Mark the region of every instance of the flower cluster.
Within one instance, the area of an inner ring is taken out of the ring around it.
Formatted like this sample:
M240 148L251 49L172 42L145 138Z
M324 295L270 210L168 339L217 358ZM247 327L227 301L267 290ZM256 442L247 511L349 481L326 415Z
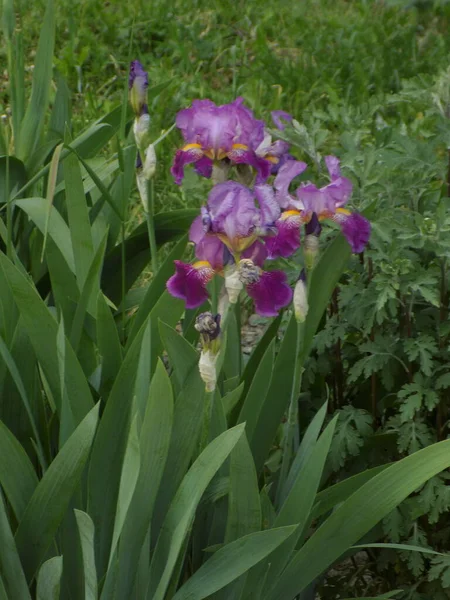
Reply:
M320 189L312 183L302 183L295 191L291 190L293 180L307 169L307 165L291 156L288 144L280 140L273 142L262 121L255 119L252 112L243 105L243 100L239 98L230 104L217 106L209 100L194 100L192 107L179 112L176 123L186 143L176 154L172 172L177 184L181 183L186 165L193 163L198 174L212 179L213 185L206 204L191 226L190 239L195 245L196 262L192 264L176 261L176 273L167 281L167 288L172 295L184 300L187 308L197 308L208 299L207 284L215 274L223 275L230 302L236 302L242 289L254 300L256 312L263 316L274 316L292 301L293 292L283 271L264 269L270 261L280 257L288 258L300 247L300 229L305 226L305 254L307 267L313 263L323 220L329 219L339 224L354 253L362 252L370 237L370 224L364 217L345 208L352 192L352 182L341 175L339 159L328 155L325 160L331 182ZM280 130L293 118L283 111L275 111L271 117ZM237 181L228 178L234 167ZM248 170L243 180L243 167Z

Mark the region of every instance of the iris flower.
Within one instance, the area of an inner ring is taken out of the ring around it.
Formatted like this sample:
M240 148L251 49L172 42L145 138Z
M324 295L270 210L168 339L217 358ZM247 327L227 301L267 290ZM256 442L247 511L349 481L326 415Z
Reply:
M200 306L208 297L206 286L216 272L225 277L226 285L234 283L238 291L244 286L249 296L253 298L256 312L263 316L276 316L280 310L291 302L293 293L287 282L286 274L281 271L264 271L262 267L269 254L263 240L274 234L275 224L281 213L272 187L267 185L256 185L253 191L234 181L217 184L210 192L207 206L203 208L201 215L194 220L190 230L190 240L195 243L196 262L191 265L175 260L176 272L167 282L167 288L172 295L185 300L187 309Z
M352 182L341 175L339 160L333 156L326 156L325 161L330 177L330 183L320 188L312 183L301 184L294 197L289 191L289 187L294 177L303 172L306 167L305 163L298 161L288 161L280 169L274 183L278 203L285 211L281 216L293 230L296 227L310 222L315 213L320 223L325 220L331 220L338 224L351 247L353 253L359 253L363 251L369 240L371 229L370 222L360 214L352 212L345 208L352 192ZM273 239L272 244L277 243Z
M284 142L268 143L263 121L255 119L251 110L244 106L242 98L237 98L233 103L218 106L210 100L195 100L191 107L180 111L176 119L176 124L184 139L185 145L177 151L171 171L177 184L181 184L184 176L184 166L193 163L197 172L204 177L211 177L213 164L228 160L233 164L247 164L254 168L257 174L256 183L262 183L267 179L273 165L278 163L281 155L285 154L287 146Z

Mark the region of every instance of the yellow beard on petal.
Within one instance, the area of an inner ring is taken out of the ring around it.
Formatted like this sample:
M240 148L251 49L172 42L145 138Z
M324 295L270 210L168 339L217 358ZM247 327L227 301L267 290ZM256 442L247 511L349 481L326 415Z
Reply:
M201 145L198 143L192 143L185 145L182 149L182 151L186 152L190 150L201 150Z
M283 221L293 217L301 217L301 215L300 211L295 210L291 209L293 210L288 210L283 212L280 217L280 221L281 219Z

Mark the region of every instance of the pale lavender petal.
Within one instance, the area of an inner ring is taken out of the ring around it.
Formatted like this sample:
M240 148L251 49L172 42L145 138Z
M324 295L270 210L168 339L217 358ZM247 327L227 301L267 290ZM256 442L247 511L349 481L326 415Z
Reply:
M241 254L241 258L246 259L250 259L256 266L262 267L268 255L268 253L265 244L257 240L248 248Z
M276 200L282 208L288 208L290 205L297 206L297 202L289 193L289 187L293 179L304 171L307 167L305 162L293 160L288 160L279 170L274 182L274 186L276 191Z
M236 117L237 121L236 134L234 139L234 143L239 143L248 146L251 150L255 151L264 139L264 134L265 126L262 120L255 119L252 111L242 103L244 102L243 97L238 97L234 102L229 105L224 105L231 107Z
M200 132L204 130L204 123L202 123L203 117L214 115L214 112L217 107L212 101L207 99L203 100L195 100L190 108L184 109L178 112L176 119L176 126L181 132L186 143L198 143L198 137Z
M271 271L269 272L263 272L257 282L249 285L246 287L248 295L254 300L255 306L255 311L262 316L270 317L277 316L280 309L290 304L293 294L292 290L287 283L286 273L279 271Z
M260 227L264 228L264 227L272 225L278 218L281 212L280 207L275 198L273 187L265 184L255 185L254 189L255 195L260 207Z
M336 208L342 207L346 204L352 193L352 182L348 179L341 176L331 181L333 182L323 188L322 187L323 192L329 196L333 203Z
M324 159L331 178L332 180L337 178L341 176L340 167L340 160L336 157L331 155L327 155Z
M222 241L216 236L212 234L205 234L196 246L195 251L196 257L200 260L209 262L212 267L215 271L223 269L224 263L224 253L226 248Z
M203 220L203 213L195 218L191 225L189 232L189 240L197 244L202 240L205 235L205 230Z
M323 188L321 189L328 194L333 201L336 208L344 206L350 197L352 192L352 182L348 179L342 176L341 175L339 158L330 155L325 157L325 162L331 178L331 183Z
M277 230L277 234L272 237L266 237L265 242L269 259L275 259L281 257L287 258L294 254L300 246L300 229L302 221L301 216L299 215L283 219L279 219L276 224Z
M171 173L174 178L177 185L180 185L184 177L184 169L185 165L199 161L202 158L203 154L200 149L195 148L186 151L182 150L178 150L176 153L173 165L171 169Z
M175 260L176 273L167 281L166 286L170 294L175 297L184 300L188 309L197 307L204 303L208 296L206 288L206 284L214 273L210 267L195 268L195 266Z
M337 212L334 219L341 227L343 233L351 247L353 253L361 253L365 248L369 240L371 232L371 223L364 217L357 213L352 213L348 214Z
M335 212L335 204L331 196L326 193L325 188L319 189L313 184L309 183L300 186L297 190L297 197L302 204L305 215L310 215L314 212L320 217L331 217Z
M275 142L271 144L267 150L267 155L275 157L279 159L287 153L288 153L290 147L288 143L284 141L280 140L276 140Z
M252 192L244 186L234 181L228 181L216 185L211 191L208 198L208 206L212 221L211 223L212 231L216 233L225 233L229 239L233 239L237 237L246 237L250 235L253 229L258 223L258 210L255 205Z
M291 115L285 111L281 110L276 110L271 112L271 116L274 123L277 128L281 130L284 130L286 125L285 124L281 119L289 123L291 123L293 119L292 115Z

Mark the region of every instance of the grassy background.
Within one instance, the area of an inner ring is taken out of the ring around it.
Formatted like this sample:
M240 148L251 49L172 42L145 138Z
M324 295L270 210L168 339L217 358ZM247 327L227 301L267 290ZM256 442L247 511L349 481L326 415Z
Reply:
M450 53L450 39L447 34L450 21L450 5L446 3L354 0L305 0L301 2L241 0L237 1L126 0L63 0L58 3L57 14L56 68L67 80L73 95L74 127L79 130L117 105L121 99L130 56L141 60L148 69L152 85L171 80L170 85L150 102L155 137L172 123L177 111L197 97L208 97L219 103L231 101L237 95L243 95L258 117L268 118L270 110L281 108L294 114L299 121L307 121L310 116L320 114L321 125L328 130L342 131L361 119L367 122L367 111L381 113L385 120L398 121L410 118L408 105L394 106L389 104L389 95L400 91L403 80L422 74L435 74L447 66ZM157 181L157 210L201 203L202 195L192 173L181 190L173 184L167 166L180 139L175 131L159 148L159 158L165 169L159 169ZM28 67L32 67L35 48L45 4L45 0L23 1L19 9ZM0 48L0 59L3 63L5 48ZM330 137L330 150L336 150ZM2 92L6 104L6 85Z

